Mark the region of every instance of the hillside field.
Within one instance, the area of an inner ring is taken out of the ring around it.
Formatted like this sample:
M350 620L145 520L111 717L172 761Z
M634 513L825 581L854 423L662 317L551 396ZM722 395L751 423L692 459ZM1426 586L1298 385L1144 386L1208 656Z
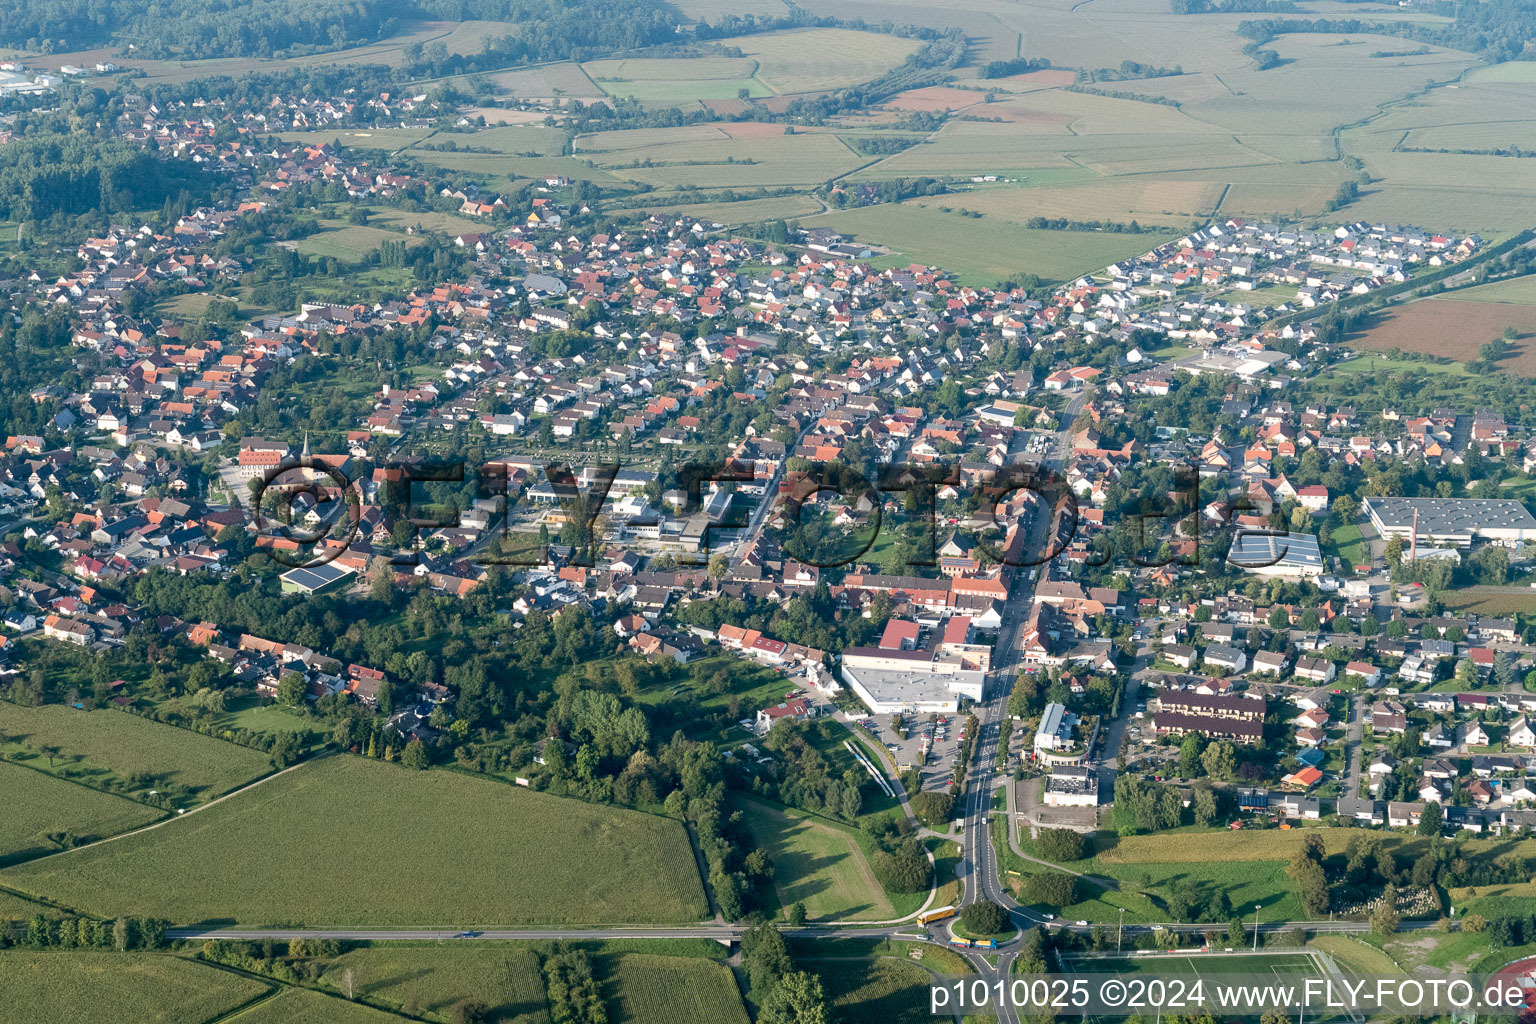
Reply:
M0 884L100 915L160 916L180 924L230 920L244 925L437 926L685 922L704 919L708 908L686 835L677 822L642 813L590 805L442 770L423 773L346 755L311 763L218 805L144 833L5 872Z

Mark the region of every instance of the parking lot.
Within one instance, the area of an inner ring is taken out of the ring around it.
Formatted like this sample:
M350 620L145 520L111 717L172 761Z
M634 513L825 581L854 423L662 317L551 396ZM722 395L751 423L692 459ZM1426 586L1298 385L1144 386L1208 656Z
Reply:
M863 720L869 730L889 751L901 771L916 767L921 769L924 790L938 790L946 788L951 780L954 762L960 744L959 731L965 721L961 715L901 715L901 726L905 733L905 738L893 730L893 715L866 716Z

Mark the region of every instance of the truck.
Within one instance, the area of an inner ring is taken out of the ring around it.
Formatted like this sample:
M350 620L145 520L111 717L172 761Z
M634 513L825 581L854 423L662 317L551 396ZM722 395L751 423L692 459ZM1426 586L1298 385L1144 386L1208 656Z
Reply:
M919 924L926 925L955 916L958 912L956 907L952 905L929 910L918 915L917 920Z
M998 942L994 939L988 939L986 940L975 940L973 943L974 946L992 949L998 949Z
M972 940L960 938L952 938L949 943L953 946L961 948L972 948L975 944Z

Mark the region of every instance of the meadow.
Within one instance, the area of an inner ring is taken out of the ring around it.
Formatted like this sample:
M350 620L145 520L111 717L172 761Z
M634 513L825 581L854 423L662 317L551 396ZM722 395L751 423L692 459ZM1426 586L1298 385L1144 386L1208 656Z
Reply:
M390 1009L411 1012L440 1020L450 1020L453 1003L468 997L490 1005L501 1024L549 1024L544 981L537 956L526 948L480 947L447 949L431 946L390 944L351 951L328 963L321 981L330 988L342 994L344 972L352 969L357 999Z
M743 88L754 98L774 95L774 90L755 77L760 63L750 58L718 57L691 58L633 58L591 61L583 64L583 72L613 97L630 97L659 104L673 104L699 100L736 98Z
M103 789L141 795L156 787L188 802L202 802L271 772L273 767L267 755L238 745L115 710L82 711L60 705L27 707L0 701L0 755L17 762L25 759L28 766ZM52 760L43 752L50 747L60 752Z
M599 968L605 976L611 1024L650 1024L665 1020L671 1024L749 1024L735 976L729 967L709 960L674 956L627 953L598 958Z
M115 834L150 823L163 815L161 811L121 797L62 780L21 766L0 762L0 792L6 793L6 814L0 818L0 865L26 860L59 851L62 847L47 838L49 834L68 833L78 841L87 841Z
M8 1020L57 1024L99 1024L105 1008L110 1007L112 1024L205 1024L260 996L267 988L266 984L171 956L106 952L40 953L9 951L0 956L0 992L5 993L4 1014ZM243 1015L240 1024L250 1024Z
M311 763L209 809L148 832L5 872L2 883L18 891L105 915L161 916L181 924L227 920L248 925L380 926L653 923L701 920L708 910L684 829L675 821L631 811L593 806L443 770L422 772L345 755Z
M815 818L787 812L760 801L746 801L747 823L759 847L767 850L775 865L775 887L781 907L786 908L797 902L804 903L809 918L819 920L890 920L898 915L875 875L855 835Z
M283 243L302 254L323 257L331 257L347 262L358 262L377 250L386 241L404 241L408 247L420 244L420 238L372 226L334 224L326 226L323 230L290 243Z

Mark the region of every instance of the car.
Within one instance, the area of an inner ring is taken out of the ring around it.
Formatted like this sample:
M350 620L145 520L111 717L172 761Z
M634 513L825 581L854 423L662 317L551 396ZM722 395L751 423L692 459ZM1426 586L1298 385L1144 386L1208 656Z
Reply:
M479 931L467 931L459 933L454 937L459 938L479 938L483 933Z
M1055 921L1055 915L1048 913L1044 913L1040 916L1046 921Z
M1079 920L1074 923L1079 927L1087 927L1089 923L1085 920Z

